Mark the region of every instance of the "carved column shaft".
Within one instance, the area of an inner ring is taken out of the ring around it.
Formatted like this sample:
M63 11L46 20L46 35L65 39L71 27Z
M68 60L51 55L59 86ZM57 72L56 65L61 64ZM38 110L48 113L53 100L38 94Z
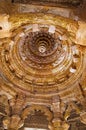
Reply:
M61 101L59 97L55 96L53 99L52 106L52 110L54 114L54 118L52 122L53 124L54 130L68 130L69 126L64 120L63 116L63 112L61 110Z

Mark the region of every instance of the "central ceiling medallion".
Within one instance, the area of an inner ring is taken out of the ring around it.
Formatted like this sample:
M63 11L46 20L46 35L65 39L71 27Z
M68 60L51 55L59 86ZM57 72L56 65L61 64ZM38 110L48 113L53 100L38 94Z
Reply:
M45 53L46 52L46 48L44 44L41 44L38 49L40 53Z
M55 36L54 38L51 34L44 32L34 32L36 33L32 33L28 34L28 40L29 44L28 44L30 49L33 53L33 54L44 57L47 56L52 55L57 49L58 45L58 41L56 41Z
M51 54L55 51L57 47L57 43L55 43L55 38L53 36L48 33L44 32L37 32L29 34L29 40L30 42L29 47L31 48L32 52L36 54L37 55L43 56L47 56Z

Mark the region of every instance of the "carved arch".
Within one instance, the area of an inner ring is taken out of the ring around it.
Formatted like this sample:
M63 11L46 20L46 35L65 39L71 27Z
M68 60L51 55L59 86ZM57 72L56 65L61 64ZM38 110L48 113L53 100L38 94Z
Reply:
M47 107L40 105L33 105L31 106L30 106L24 109L21 116L22 116L23 119L27 118L27 117L30 113L35 111L36 110L41 110L41 112L43 112L46 117L47 115L47 120L50 122L52 120L53 116L52 112L50 112L50 111Z

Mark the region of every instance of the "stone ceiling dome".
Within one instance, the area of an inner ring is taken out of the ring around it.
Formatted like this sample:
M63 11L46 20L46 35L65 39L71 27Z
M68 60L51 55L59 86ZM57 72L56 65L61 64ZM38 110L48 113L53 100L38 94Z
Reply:
M52 25L34 24L27 25L29 24L22 26L17 29L18 33L16 34L14 30L13 35L13 36L11 41L7 44L3 48L1 52L2 56L2 62L3 60L2 66L4 66L3 70L2 68L2 73L6 73L4 72L7 71L5 76L5 80L6 79L16 87L24 90L28 92L33 92L40 93L44 92L45 93L51 92L49 93L57 92L57 93L65 88L68 88L68 86L73 85L80 76L82 72L83 67L83 57L81 52L79 51L77 46L73 41L69 40L69 36L71 39L71 36L69 32L61 27L61 29L57 26Z
M7 0L7 2L3 0L0 5L0 22L0 130L24 130L32 128L33 129L37 128L49 130L76 130L74 129L82 130L86 129L86 66L86 21L80 21L81 17L76 13L82 6L82 1L78 0L58 0L53 2L52 0L32 1ZM6 4L6 9L4 8Z

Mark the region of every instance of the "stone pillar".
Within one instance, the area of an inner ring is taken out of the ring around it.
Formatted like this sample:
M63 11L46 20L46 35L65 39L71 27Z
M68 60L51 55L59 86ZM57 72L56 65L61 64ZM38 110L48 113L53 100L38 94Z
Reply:
M25 121L21 120L21 118L17 115L13 115L12 117L8 117L3 120L3 125L5 129L12 130L17 130L23 126L24 122Z
M53 125L53 129L56 130L68 130L69 126L64 120L62 111L61 110L61 101L59 97L60 96L55 96L54 98L53 96L52 104L52 108L51 108L53 112L54 116L53 120L52 121Z
M54 130L64 130L62 128L62 124L61 120L57 119L55 119L52 121L53 123Z
M56 120L51 121L53 122L53 124L54 130L68 130L69 129L69 125L64 121L58 119Z

